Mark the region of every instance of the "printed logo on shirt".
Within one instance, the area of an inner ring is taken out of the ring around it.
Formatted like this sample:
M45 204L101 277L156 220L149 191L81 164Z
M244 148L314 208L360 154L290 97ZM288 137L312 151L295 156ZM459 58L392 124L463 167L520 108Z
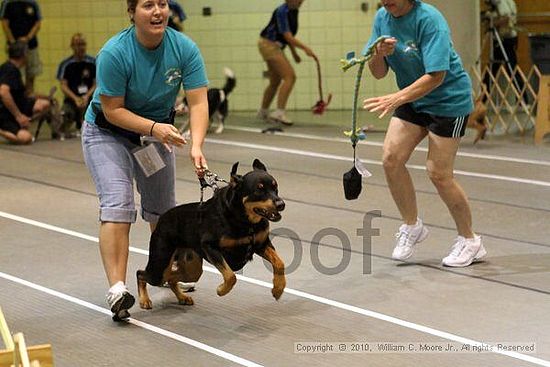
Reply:
M165 83L171 86L177 86L181 82L182 76L180 69L176 68L169 68L165 74L166 79Z
M27 15L31 16L34 15L34 8L32 6L28 6L27 8L26 6L26 11Z
M418 55L418 48L415 42L416 41L411 40L406 42L405 41L406 46L403 52L409 56L414 57Z

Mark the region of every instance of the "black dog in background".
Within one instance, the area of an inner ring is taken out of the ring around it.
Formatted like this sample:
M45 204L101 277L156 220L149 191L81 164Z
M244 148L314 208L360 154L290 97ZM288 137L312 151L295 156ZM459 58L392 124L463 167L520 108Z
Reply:
M263 163L256 158L253 163L253 170L242 176L237 174L238 162L232 166L230 184L215 192L212 198L203 203L193 203L177 206L162 215L150 239L148 264L144 270L137 270L138 291L140 307L146 309L152 309L152 303L147 291L147 283L157 287L167 282L181 304L192 305L194 301L178 287L177 282L196 282L202 274L202 263L204 258L219 270L224 282L217 287L217 295L222 296L228 293L236 283L236 276L234 272L241 269L257 254L272 264L274 272L272 294L276 300L280 298L286 285L283 262L278 255L269 238L269 222L279 221L286 204L278 195L277 182L268 172Z
M236 78L234 72L230 69L226 67L224 70L224 74L226 78L225 85L221 88L209 88L207 92L207 96L209 107L209 118L212 123L214 119L217 124L214 133L218 134L223 132L225 120L228 115L228 95L232 92L236 85ZM185 97L182 102L176 106L176 113L181 114L189 113ZM189 128L189 119L187 119L179 130L183 135Z

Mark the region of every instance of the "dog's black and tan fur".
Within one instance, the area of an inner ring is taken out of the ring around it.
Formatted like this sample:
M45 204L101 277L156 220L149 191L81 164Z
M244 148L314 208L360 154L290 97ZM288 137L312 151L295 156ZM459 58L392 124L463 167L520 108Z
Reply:
M268 172L263 163L256 159L253 163L253 171L247 173L243 176L237 174L238 162L233 165L230 184L218 190L212 198L202 204L192 203L178 206L170 210L160 217L158 224L150 239L149 258L146 269L137 271L138 290L140 307L146 309L152 308L152 304L146 288L148 283L154 286L160 286L167 281L180 304L193 305L193 299L182 292L176 282L196 282L202 274L202 263L204 258L219 270L223 277L223 283L218 286L217 295L222 296L228 293L236 283L235 271L240 270L256 254L262 257L272 264L274 273L272 293L275 299L279 299L286 285L283 263L269 239L269 221L277 221L281 219L280 211L284 210L285 203L278 195L277 182Z

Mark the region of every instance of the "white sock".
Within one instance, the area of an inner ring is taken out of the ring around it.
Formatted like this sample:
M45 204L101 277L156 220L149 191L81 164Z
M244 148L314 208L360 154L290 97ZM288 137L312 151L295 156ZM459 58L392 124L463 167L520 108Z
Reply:
M285 114L285 109L283 109L277 108L274 113L276 115L280 116Z
M417 218L417 221L413 224L407 224L408 229L413 229L417 228L420 224L420 219Z
M125 286L124 282L120 281L119 281L113 285L109 290L109 293L121 293L127 290L126 286Z

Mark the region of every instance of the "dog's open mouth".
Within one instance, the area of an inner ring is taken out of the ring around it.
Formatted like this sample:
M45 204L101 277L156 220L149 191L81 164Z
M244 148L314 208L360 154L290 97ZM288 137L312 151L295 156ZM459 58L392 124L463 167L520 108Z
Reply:
M275 222L279 221L282 217L278 211L274 210L267 210L257 207L253 209L255 213L264 218L265 218L270 221Z

